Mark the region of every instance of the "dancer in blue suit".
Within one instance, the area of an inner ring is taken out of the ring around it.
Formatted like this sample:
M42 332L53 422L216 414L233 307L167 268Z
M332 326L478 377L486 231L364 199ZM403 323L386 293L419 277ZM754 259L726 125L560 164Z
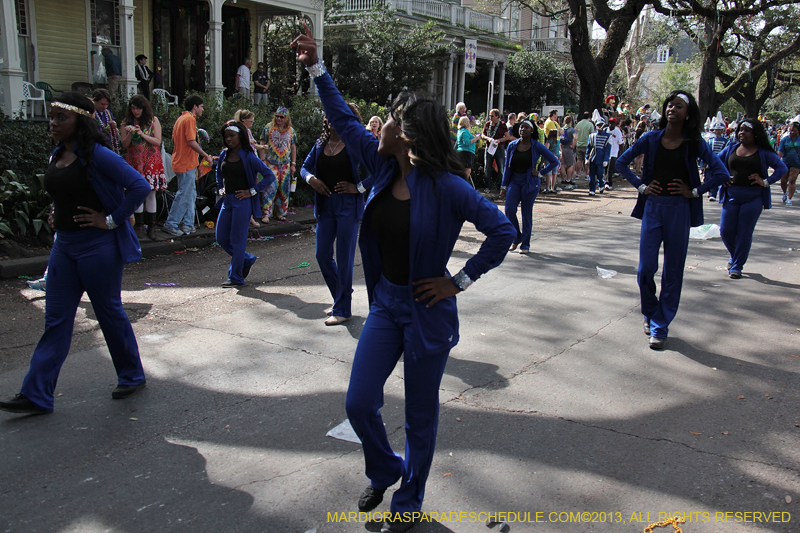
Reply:
M439 387L449 352L458 342L458 318L455 295L466 289L483 274L501 263L516 233L509 221L493 204L481 196L462 177L464 169L453 147L447 114L439 102L403 92L395 100L378 142L360 123L343 100L317 54L317 47L307 27L306 34L298 36L292 44L315 82L329 121L347 146L361 160L375 181L368 197L359 240L370 307L370 311L356 348L345 406L350 421L363 446L369 486L364 491L357 506L363 513L378 507L387 488L400 481L391 501L392 518L384 522L381 532L402 533L412 528L419 520L427 477L432 463L438 425ZM402 355L404 360L406 435L405 457L392 451L380 414L384 385ZM480 249L455 276L450 277L446 267L464 221L470 221L487 236Z
M604 179L605 170L610 162L612 145L611 147L610 134L605 129L605 120L600 116L595 123L596 131L590 134L587 144L586 166L590 167L590 183L589 196L594 196L597 190L602 194L605 186Z
M665 349L669 325L676 315L680 299L685 261L687 254L690 227L703 225L702 195L712 187L726 182L729 178L725 168L702 137L702 122L694 96L680 89L669 94L663 104L659 128L644 135L616 161L616 169L640 192L632 216L642 219L638 276L645 333L650 337L649 346L656 351ZM657 297L654 276L658 269L659 251L663 242L664 248L664 262L661 280L661 292ZM642 178L638 178L629 168L629 164L640 154L645 155ZM696 162L698 157L708 165L703 183L701 184Z
M259 203L259 193L270 187L275 187L275 176L265 164L258 158L250 144L247 128L241 122L229 121L222 126L221 131L226 148L220 153L216 168L216 179L218 190L222 196L217 205L219 212L216 228L217 243L232 257L227 278L221 285L225 288L240 287L245 285L245 281L258 257L245 251L251 217L261 218L261 207ZM257 183L257 176L260 172L264 179Z
M44 332L33 354L30 366L19 393L9 401L0 402L0 409L16 413L37 414L51 413L54 408L54 392L61 367L69 353L76 311L84 291L88 294L118 375L118 385L111 394L114 399L127 398L145 386L145 378L134 333L121 301L121 287L124 264L141 259L141 250L129 218L150 192L150 185L141 175L110 149L105 138L99 131L92 117L95 109L93 103L81 93L67 92L54 99L50 111L50 131L52 139L58 143L44 177L44 186L54 202L52 222L57 234L49 260Z
M519 254L529 254L532 226L533 206L540 189L540 173L546 175L555 171L558 166L559 162L555 155L547 148L532 138L538 138L538 128L530 120L523 120L519 126L520 138L509 144L507 151L500 195L500 201L505 200L505 213L517 232L510 250L514 251L520 245ZM548 164L541 172L537 171L536 166L540 158L546 159ZM517 219L517 209L521 202L522 230Z
M720 228L721 238L730 255L728 266L729 277L733 279L741 279L743 267L749 255L754 230L762 210L771 208L771 197L769 185L778 181L788 172L788 168L771 146L765 130L761 122L756 119L745 118L738 126L736 132L737 142L730 143L720 154L721 161L729 171L731 182L721 189L719 201L722 205ZM775 169L770 177L768 173L769 168Z
M329 316L324 323L329 326L341 324L351 319L352 286L353 268L359 223L364 211L364 193L366 189L358 174L359 162L354 152L350 150L324 117L322 135L314 145L305 160L300 172L302 177L315 189L315 216L317 220L316 257L322 274L334 301L333 305L325 311ZM361 120L357 107L353 104L347 104L354 115Z

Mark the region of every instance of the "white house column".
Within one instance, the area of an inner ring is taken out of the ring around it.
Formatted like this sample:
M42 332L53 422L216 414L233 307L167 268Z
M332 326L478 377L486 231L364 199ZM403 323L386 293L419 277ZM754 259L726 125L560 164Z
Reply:
M488 80L494 83L495 75L496 61L492 61L490 65L489 75ZM487 101L489 101L489 108L492 109L494 105L494 93L488 95Z
M258 62L264 62L264 48L265 44L264 35L264 31L265 17L259 16L257 19L258 23L257 24L256 52L256 56L253 58L257 67Z
M22 103L22 83L24 79L24 73L20 66L20 58L15 4L14 0L0 0L0 19L2 26L0 26L0 58L2 62L0 66L0 104L4 113L10 116L21 111Z
M322 10L311 12L302 12L303 16L309 18L312 24L312 33L314 38L317 43L317 51L318 57L324 60L324 48L323 25L324 14ZM308 94L314 96L318 95L317 87L312 78L310 85L309 92ZM326 67L332 67L333 65L325 61ZM301 69L298 73L298 83L300 79Z
M465 71L466 67L465 60L466 59L464 53L461 53L458 62L458 68L457 73L458 77L457 98L457 102L464 102L465 82Z
M499 98L498 107L502 114L504 107L504 95L505 73L505 63L501 62L499 65L500 70L499 91Z
M120 43L121 45L120 56L122 76L120 87L124 101L128 100L132 94L136 94L137 90L137 81L135 75L134 24L133 25L134 11L133 0L119 0L120 32Z
M210 19L209 23L210 35L210 83L206 90L216 94L220 99L225 89L222 78L222 28L223 24L221 14L224 0L210 0Z
M452 53L447 59L447 69L445 85L444 91L445 101L444 105L447 110L453 109L452 94L453 96L453 62L454 64Z

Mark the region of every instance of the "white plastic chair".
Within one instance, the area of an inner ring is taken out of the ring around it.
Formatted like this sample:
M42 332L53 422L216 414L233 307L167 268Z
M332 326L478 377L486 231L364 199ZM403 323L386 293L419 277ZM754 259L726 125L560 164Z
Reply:
M21 110L23 119L27 120L27 112L28 104L32 103L31 112L32 117L36 117L36 102L40 101L42 104L43 116L46 116L46 110L45 91L41 89L36 88L35 85L28 82L23 81L23 92L22 90L23 97Z
M161 103L167 105L178 105L178 97L167 92L166 90L158 88L152 89L152 94L158 97Z

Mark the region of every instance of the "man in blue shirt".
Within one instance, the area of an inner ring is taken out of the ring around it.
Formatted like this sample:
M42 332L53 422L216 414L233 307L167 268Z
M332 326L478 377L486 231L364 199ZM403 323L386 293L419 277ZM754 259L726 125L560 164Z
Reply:
M102 53L104 57L104 64L108 81L110 93L115 100L119 95L119 85L122 75L121 64L120 60L109 47L104 47Z

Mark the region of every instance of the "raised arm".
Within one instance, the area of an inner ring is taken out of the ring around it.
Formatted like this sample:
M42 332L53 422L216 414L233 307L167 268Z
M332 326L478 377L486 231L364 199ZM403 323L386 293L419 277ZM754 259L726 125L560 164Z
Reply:
M353 114L333 82L324 65L317 55L317 46L308 27L304 24L306 35L301 34L289 45L296 48L298 58L307 68L317 87L319 96L327 117L339 135L344 141L349 151L354 151L372 175L380 174L382 169L389 163L388 159L377 154L378 140L368 131L364 127Z

